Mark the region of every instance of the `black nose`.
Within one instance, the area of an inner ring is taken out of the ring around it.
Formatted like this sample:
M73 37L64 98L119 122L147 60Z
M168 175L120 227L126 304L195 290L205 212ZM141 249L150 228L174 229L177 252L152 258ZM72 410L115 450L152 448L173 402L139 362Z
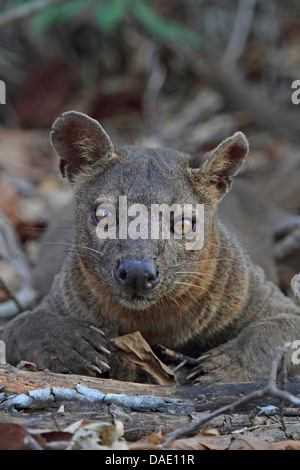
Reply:
M135 291L135 292L149 290L153 289L160 281L160 270L155 264L153 260L142 260L130 258L126 258L117 263L114 268L114 276L117 283L123 287Z

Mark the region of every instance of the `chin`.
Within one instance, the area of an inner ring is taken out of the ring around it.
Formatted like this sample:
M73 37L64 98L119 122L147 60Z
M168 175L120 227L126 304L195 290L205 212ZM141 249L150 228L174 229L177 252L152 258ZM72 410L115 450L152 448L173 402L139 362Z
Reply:
M120 299L120 301L121 305L131 310L138 310L140 311L148 309L150 307L155 305L155 301L146 298L141 295L135 295L131 297L133 298L124 298Z

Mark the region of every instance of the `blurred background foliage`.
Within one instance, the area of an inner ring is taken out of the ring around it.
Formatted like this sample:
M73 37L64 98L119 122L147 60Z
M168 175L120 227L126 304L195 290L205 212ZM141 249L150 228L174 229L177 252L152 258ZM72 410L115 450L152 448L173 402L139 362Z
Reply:
M0 0L0 79L6 83L7 105L0 105L0 123L7 129L39 129L48 132L54 119L64 111L74 109L84 112L99 120L112 133L116 143L130 143L146 142L150 145L165 145L196 153L209 150L236 130L245 131L250 140L252 152L249 161L260 161L254 156L257 149L264 147L265 155L263 164L277 162L285 151L283 144L296 142L300 135L299 110L291 101L293 81L300 78L300 7L297 1L282 2L275 0L131 0Z
M299 23L300 9L298 1L280 2L276 0L178 0L174 1L164 0L55 0L15 1L0 0L0 77L7 85L7 107L0 107L0 121L7 125L19 125L25 128L48 127L59 112L71 107L80 108L98 119L109 118L115 120L118 113L121 120L137 124L144 115L145 94L151 76L156 70L165 76L159 90L160 104L167 116L181 109L189 98L193 99L206 86L218 91L224 100L224 109L242 111L248 112L250 120L263 127L265 117L252 116L260 111L246 108L253 102L252 93L256 93L258 104L263 99L267 103L295 111L291 102L291 82L300 76L299 39ZM248 103L239 96L231 97L244 87L244 95L251 96ZM273 130L277 131L282 127L280 123L272 121ZM230 69L233 79L222 76ZM287 117L287 123L293 125L294 118Z
M239 130L245 132L250 142L250 153L240 175L258 183L259 190L267 193L269 183L273 183L272 202L294 214L300 214L299 186L300 170L300 106L292 103L292 82L300 79L300 1L294 0L110 0L0 0L0 79L6 83L6 105L0 105L0 209L13 225L17 234L26 245L32 261L36 259L38 241L44 228L70 196L69 186L59 175L56 155L49 144L49 131L54 120L65 111L73 109L86 113L101 122L116 144L139 144L171 147L198 155L209 151L227 137ZM5 252L0 243L0 255ZM290 258L295 259L294 250Z

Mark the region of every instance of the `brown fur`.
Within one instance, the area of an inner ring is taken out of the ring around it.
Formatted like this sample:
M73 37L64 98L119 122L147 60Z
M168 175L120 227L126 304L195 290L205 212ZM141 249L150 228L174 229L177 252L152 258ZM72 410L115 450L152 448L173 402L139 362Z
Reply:
M61 271L56 277L50 292L33 312L25 312L11 322L4 334L9 362L14 364L23 358L58 372L91 373L103 368L108 360L99 346L108 344L89 326L90 322L107 333L106 339L138 330L151 345L160 344L196 356L211 349L211 357L204 362L200 372L203 382L250 380L267 374L277 347L285 342L300 339L300 309L266 278L261 268L253 264L234 236L220 223L215 214L219 203L231 187L233 178L237 173L248 152L248 143L243 134L238 133L223 142L199 168L191 168L189 156L169 149L151 149L139 147L125 147L114 149L110 139L97 122L79 113L71 112L65 114L53 124L52 141L62 160L60 167L72 183L75 204L74 227L74 252L68 255ZM201 250L186 251L184 239L178 240L98 240L91 218L91 208L101 202L117 203L119 195L127 195L128 204L142 203L150 209L150 204L203 203L205 208L205 244ZM133 259L154 261L161 274L161 280L155 288L134 297L125 289L116 283L112 274L115 264L127 257ZM296 372L289 357L289 371Z

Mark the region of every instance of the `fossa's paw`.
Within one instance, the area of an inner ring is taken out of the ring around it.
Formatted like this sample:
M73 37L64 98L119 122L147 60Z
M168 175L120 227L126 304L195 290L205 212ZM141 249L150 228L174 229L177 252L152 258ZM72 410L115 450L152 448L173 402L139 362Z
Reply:
M70 373L94 376L101 375L105 372L110 369L109 362L110 353L109 345L102 330L83 322L69 321L63 321L61 334L55 338L51 338L44 347L44 351L42 357L44 366L55 372L64 373Z
M246 370L244 370L243 366L237 354L227 350L226 344L212 350L200 358L199 365L194 368L192 373L186 378L195 385L199 384L206 385L217 383L242 382L251 380Z
M38 311L33 313L29 312L22 314L23 321L12 325L4 332L4 337L7 347L7 361L15 365L21 360L27 360L36 364L38 368L50 370L59 373L69 373L94 376L98 374L102 374L110 368L108 364L111 347L103 332L86 322L70 317L62 317L48 314L44 311Z

